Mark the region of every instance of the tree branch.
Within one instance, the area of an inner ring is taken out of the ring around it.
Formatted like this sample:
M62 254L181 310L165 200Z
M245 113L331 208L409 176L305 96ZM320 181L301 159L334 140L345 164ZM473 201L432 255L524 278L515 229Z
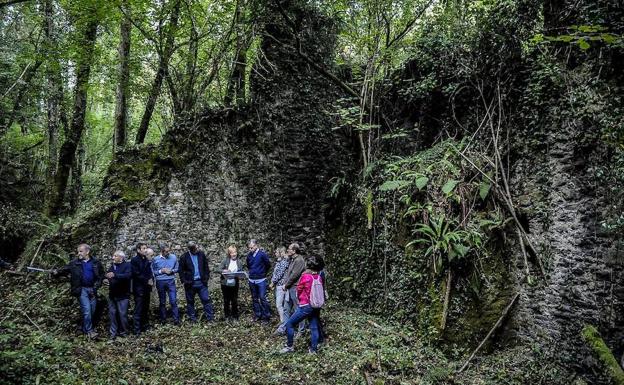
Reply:
M4 8L3 7L12 5L29 1L31 0L8 0L10 1L0 2L0 8Z

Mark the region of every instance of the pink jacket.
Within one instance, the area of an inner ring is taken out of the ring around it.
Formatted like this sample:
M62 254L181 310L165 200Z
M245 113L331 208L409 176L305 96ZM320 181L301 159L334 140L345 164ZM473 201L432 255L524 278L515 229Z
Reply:
M299 302L299 306L309 305L310 300L310 295L313 279L318 279L319 274L312 274L310 271L306 270L301 276L296 289L297 295ZM322 276L320 281L324 284L322 281Z

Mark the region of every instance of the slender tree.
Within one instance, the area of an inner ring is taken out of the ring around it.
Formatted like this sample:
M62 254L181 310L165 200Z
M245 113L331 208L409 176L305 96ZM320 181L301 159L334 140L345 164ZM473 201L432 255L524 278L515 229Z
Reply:
M251 40L246 30L243 18L244 12L245 0L238 0L236 4L235 17L236 43L236 50L229 79L225 100L225 105L239 105L245 102L245 75L247 64L247 54Z
M47 99L46 103L47 109L47 128L48 150L48 161L46 175L46 179L48 187L52 187L58 155L58 137L61 120L61 113L63 94L63 87L59 61L57 55L58 41L57 43L53 0L45 0L44 7L44 30L46 38L46 50L48 59L46 63L46 75Z
M131 40L131 21L128 15L130 11L129 7L128 0L122 0L121 5L123 12L122 11L120 30L120 40L118 50L119 59L118 72L118 83L116 93L115 121L113 150L114 152L122 148L126 145L127 137L127 126L128 114L127 107L129 87L129 60Z
M77 29L80 31L79 42L77 49L73 110L70 126L63 144L60 149L57 168L46 209L46 214L52 216L58 215L62 212L68 180L78 145L81 139L85 126L85 116L86 112L88 87L98 27L98 7L94 5L82 10L83 14L78 19Z
M180 11L180 0L175 0L170 18L169 25L166 34L164 47L159 50L159 61L157 71L150 90L146 104L145 110L140 123L137 133L135 143L140 145L144 142L154 110L158 98L160 94L162 83L167 73L169 61L173 52L175 40L175 36L177 28Z

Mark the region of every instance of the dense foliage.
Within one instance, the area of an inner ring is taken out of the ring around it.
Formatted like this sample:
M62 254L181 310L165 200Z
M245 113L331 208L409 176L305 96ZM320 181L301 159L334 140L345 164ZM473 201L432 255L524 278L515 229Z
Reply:
M308 114L302 126L341 132L350 142L344 154L356 154L351 167L329 182L327 204L327 260L337 299L406 323L408 332L391 330L383 337L370 330L348 333L349 326L366 324L359 312L336 318L336 335L344 341L327 355L337 361L320 365L312 373L348 384L354 373L369 383L452 382L456 364L425 343L443 341L445 354L455 361L482 340L520 288L540 288L552 272L551 245L530 240L529 218L547 228L552 220L544 202L554 190L545 167L552 157L573 157L572 169L591 164L582 192L600 199L590 219L601 226L596 237L619 239L624 233L624 125L622 104L624 73L624 9L611 1L470 0L466 1L404 0L363 1L145 0L42 0L0 4L0 200L0 248L9 260L32 255L45 234L75 234L111 226L120 214L120 205L145 201L152 189L165 186L172 171L182 166L189 136L175 127L206 128L201 119L238 117L236 132L221 133L233 140L262 142L261 119L289 122L284 113L252 118L251 107L271 102L296 103L299 99L275 102L269 89L253 89L252 81L275 77L272 60L262 48L275 43L336 87L322 96L341 94L322 120ZM36 383L47 367L65 370L55 381L80 381L80 370L104 376L115 349L105 348L106 360L68 364L62 360L68 348L92 358L95 347L80 348L59 329L53 337L39 330L41 322L52 324L50 317L16 302L2 321L1 340L17 348L0 352L0 371L13 370ZM188 382L207 370L215 381L235 379L263 383L275 368L300 370L301 361L289 366L270 356L259 370L222 374L223 367L197 362L181 375ZM528 373L514 372L510 383L550 382L558 369L538 370L536 362L549 352L521 347ZM148 343L135 349L140 359L132 364L132 380L156 362ZM467 374L505 383L507 372L493 371ZM265 26L267 9L272 9L272 22L283 23L282 36ZM352 347L361 354L352 367L347 354ZM204 329L187 331L200 341L208 337ZM229 337L220 336L207 345L224 347ZM88 228L75 224L85 217L100 227ZM301 92L323 94L303 81ZM305 381L290 373L273 380ZM316 37L315 23L332 24ZM35 365L13 365L41 355ZM179 348L172 339L175 348L163 354L176 358ZM113 200L100 202L103 187ZM307 12L320 12L323 17L307 19ZM327 116L333 116L333 127L324 127ZM313 36L326 44L310 44ZM334 57L321 57L323 52L335 52ZM410 345L417 337L424 345Z

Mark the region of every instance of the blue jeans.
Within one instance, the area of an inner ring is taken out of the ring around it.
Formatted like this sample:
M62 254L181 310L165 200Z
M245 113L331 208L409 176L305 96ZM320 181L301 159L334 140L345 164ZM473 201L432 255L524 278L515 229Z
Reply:
M286 324L287 342L287 346L293 347L294 342L295 326L305 319L309 320L311 336L311 344L310 349L313 351L317 351L319 339L319 325L320 309L312 308L309 304L304 306L299 306L293 315L289 319Z
M212 302L209 293L207 285L198 280L189 285L185 285L185 293L187 305L187 313L189 317L193 321L197 320L194 301L195 294L199 295L201 301L203 305L204 312L207 320L212 322L214 319L214 312Z
M269 302L267 298L267 281L266 279L258 283L249 282L249 285L251 293L253 306L253 310L256 320L264 320L268 321L271 315Z
M289 289L288 288L289 296L288 305L284 306L289 309L289 314L294 314L297 310L299 303L297 294L296 290L296 286L294 286ZM306 329L306 324L305 320L302 320L304 321L299 323L298 331L302 332Z
M165 322L167 317L166 316L166 301L168 296L170 305L171 305L173 317L175 324L179 323L179 312L177 304L177 295L175 281L174 279L168 279L166 280L156 280L156 288L158 293L159 299L159 304L160 318L161 322Z
M95 312L96 306L96 293L94 288L82 287L81 292L79 299L80 308L83 319L82 331L86 334L93 331L92 318Z
M112 338L115 338L117 335L124 336L128 333L128 318L127 314L129 303L129 299L119 299L109 298L108 306L109 310L110 326L110 334Z

